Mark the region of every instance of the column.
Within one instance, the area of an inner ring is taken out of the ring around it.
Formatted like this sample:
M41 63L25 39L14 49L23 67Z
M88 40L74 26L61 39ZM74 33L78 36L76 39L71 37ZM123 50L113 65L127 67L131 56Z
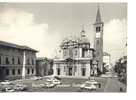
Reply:
M82 48L79 48L79 58L82 57Z
M77 76L80 77L81 75L81 64L78 64L77 67Z
M57 75L56 70L57 72L56 65L58 64L54 63L53 66L53 75L56 76Z
M86 76L88 76L89 78L90 74L90 64L88 62L86 65Z

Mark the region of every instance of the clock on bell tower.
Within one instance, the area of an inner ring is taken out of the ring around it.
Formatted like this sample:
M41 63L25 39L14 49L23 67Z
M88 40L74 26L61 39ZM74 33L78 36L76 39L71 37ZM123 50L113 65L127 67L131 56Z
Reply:
M98 8L96 18L96 20L94 24L95 34L94 42L95 54L95 58L94 59L98 62L97 66L98 64L98 68L102 73L103 71L103 28L104 24L101 19L101 16L100 11L98 6Z

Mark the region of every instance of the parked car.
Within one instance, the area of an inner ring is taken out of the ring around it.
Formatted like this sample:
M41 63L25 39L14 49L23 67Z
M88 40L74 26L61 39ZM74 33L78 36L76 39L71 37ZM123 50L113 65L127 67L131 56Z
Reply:
M16 86L15 84L13 88L17 91L23 91L27 90L27 86L22 84L16 84Z
M53 77L49 78L47 78L46 81L49 82L50 82L56 85L61 84L61 81Z
M29 79L34 80L41 80L43 78L39 76L34 76Z
M4 80L6 81L0 82L1 85L9 85L11 82L8 80Z
M3 92L12 92L16 91L12 88L10 87L6 87L1 90Z
M34 88L38 88L45 87L45 84L42 83L38 84L32 83L32 87Z
M100 87L100 83L94 80L90 80L88 81L87 81L80 86L81 89L91 90L95 90Z
M45 88L52 88L56 86L57 85L51 82L45 82Z
M61 81L56 79L53 79L52 82L57 85L62 83L61 82Z

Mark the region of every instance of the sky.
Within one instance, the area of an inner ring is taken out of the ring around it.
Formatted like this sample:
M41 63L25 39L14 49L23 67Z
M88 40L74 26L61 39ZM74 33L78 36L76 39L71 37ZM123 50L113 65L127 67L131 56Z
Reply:
M95 33L93 25L95 21L96 17L97 7L98 3L0 3L0 40L1 40L21 45L26 45L39 51L37 54L38 57L43 57L54 58L54 57L59 49L59 47L63 39L67 37L73 36L79 36L82 29L82 25L84 25L84 28L87 36L92 46L93 46L94 36ZM104 23L104 51L110 53L111 55L111 62L113 63L119 58L127 54L126 47L125 45L127 41L127 4L125 3L99 3L102 20Z

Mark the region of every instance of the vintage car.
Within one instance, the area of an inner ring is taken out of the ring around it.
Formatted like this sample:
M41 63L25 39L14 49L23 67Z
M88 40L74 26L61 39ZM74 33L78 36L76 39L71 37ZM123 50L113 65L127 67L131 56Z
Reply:
M80 86L81 89L92 90L97 90L95 89L100 88L100 83L94 80L89 80L87 81Z
M46 81L50 82L56 85L61 84L61 81L53 77L49 78L47 78Z

